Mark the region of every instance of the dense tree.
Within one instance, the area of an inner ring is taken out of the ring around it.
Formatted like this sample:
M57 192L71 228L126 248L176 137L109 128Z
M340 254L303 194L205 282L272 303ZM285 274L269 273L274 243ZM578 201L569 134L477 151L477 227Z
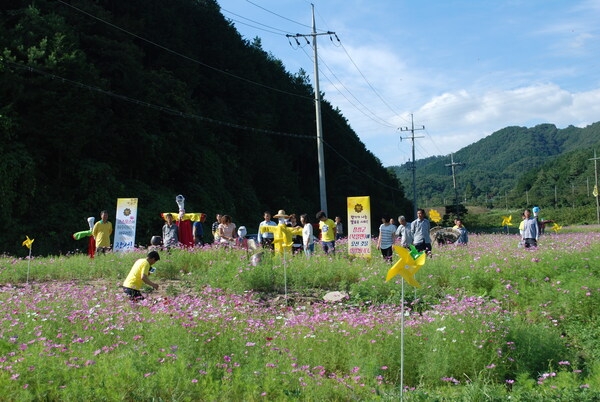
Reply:
M213 215L217 212L229 213L237 223L255 230L264 209L314 213L320 208L313 89L304 70L292 75L279 60L262 49L259 37L247 42L223 16L215 0L131 1L99 0L70 1L23 0L3 3L0 13L0 134L1 138L0 185L3 195L0 206L4 252L25 253L20 245L26 233L36 239L36 251L42 253L64 253L79 247L69 236L85 227L85 217L98 215L100 209L112 210L117 197L139 197L138 240L145 245L161 226L159 212L175 209L174 196L185 194L187 209ZM323 118L329 214L345 214L346 196L371 195L374 217L385 211L393 214L411 209L399 181L364 146L339 110L323 99Z
M457 181L461 200L467 199L467 204L502 207L530 207L534 204L550 207L590 205L596 201L589 196L590 180L594 178L593 165L590 161L595 147L600 149L600 122L583 128L569 127L561 130L550 124L542 124L531 128L519 127L507 127L454 153L454 160L466 164L457 169ZM450 169L444 165L450 163L450 155L432 157L417 161L417 191L420 199L440 206L440 200L453 198L453 183ZM403 166L392 168L403 183L410 183L410 172Z

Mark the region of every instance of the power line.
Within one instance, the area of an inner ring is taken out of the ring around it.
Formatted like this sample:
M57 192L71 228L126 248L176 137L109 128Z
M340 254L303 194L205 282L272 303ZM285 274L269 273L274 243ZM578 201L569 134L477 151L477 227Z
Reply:
M5 60L0 57L0 63L31 72L46 76L54 80L59 81L84 89L99 93L130 103L160 111L173 115L185 118L189 118L238 129L246 131L257 132L272 135L284 136L297 138L314 140L314 136L282 132L245 126L237 124L214 119L196 114L184 112L166 106L162 106L143 101L124 95L123 95L97 87L76 81L54 74L46 72L36 68Z
M198 120L214 124L228 127L252 133L260 133L268 135L291 137L299 139L314 140L315 136L309 135L277 131L245 126L239 124L227 122L191 113L182 112L172 108L158 105L143 101L137 99L73 80L54 74L46 72L36 68L5 60L4 58L0 58L0 63L8 66L42 75L50 78L54 81L59 81L77 87L118 99L122 101L134 104L170 114L179 117ZM399 189L387 185L368 174L362 169L346 158L331 145L323 141L326 146L352 168L382 186L398 191Z
M395 111L389 104L372 85L356 64L336 34L336 38L340 44L346 55L352 63L361 76L373 92L392 113L405 120L402 116Z
M277 35L283 35L292 33L291 31L287 31L267 25L257 21L248 18L236 13L223 8L220 9L220 10L235 16L251 22L258 25L265 27L266 28L261 28L238 20L232 19L231 20L238 22L256 29L271 33ZM280 32L273 32L278 31Z
M309 138L314 139L314 137L304 135L254 128L217 120L199 115L181 112L171 108L152 104L122 95L117 94L95 87L84 84L28 67L23 66L23 68L60 79L64 82L68 82L74 85L118 98L122 100L169 113L183 117L193 118L234 128L273 135L279 135L290 136L300 138ZM72 5L67 3L62 0L58 0L58 2L75 10L78 12L105 24L138 39L184 59L226 75L267 89L297 97L308 99L313 99L309 97L289 92L247 79L217 68L190 57L136 34ZM258 7L279 17L303 26L307 26L279 15L248 0L246 1ZM323 31L319 34L315 28L313 34L319 35L322 34L335 35L335 32ZM284 35L289 38L294 36L299 37L304 35L297 34L295 35ZM255 21L239 16L254 23ZM225 10L230 13L236 15L235 13ZM351 165L360 171L355 165ZM261 25L268 26L257 22L256 22ZM338 152L334 150L337 154L341 156ZM347 159L343 159L348 163Z
M239 24L245 25L255 29L270 33L277 35L284 35L285 33L289 33L289 32L277 29L252 20L244 17L237 14L224 9L221 9L221 10L237 16L248 21L251 21L252 23L261 25L270 28L270 29L267 29L255 26L248 23L231 18L228 20L233 21ZM277 32L270 30L271 29L276 29L282 32L284 33Z
M281 93L305 99L311 100L312 98L276 88L257 82L251 80L231 73L212 66L171 49L165 46L138 35L105 20L61 0L57 0L58 2L94 19L114 28L129 35L138 39L191 62L195 63L212 70L248 83L264 88Z
M249 3L255 6L256 7L261 9L267 12L280 18L298 25L303 27L311 29L312 27L310 26L288 18L274 12L251 1L249 0L245 0Z
M323 60L320 56L319 61L324 64L327 69L353 99L361 105L363 109L360 108L352 101L338 88L334 82L330 80L326 74L323 74L331 84L348 102L352 106L366 117L378 124L388 127L395 127L384 120L381 119L372 111L366 106L351 92L335 74ZM304 53L310 58L310 57L303 48ZM370 115L365 112L365 110L370 113Z

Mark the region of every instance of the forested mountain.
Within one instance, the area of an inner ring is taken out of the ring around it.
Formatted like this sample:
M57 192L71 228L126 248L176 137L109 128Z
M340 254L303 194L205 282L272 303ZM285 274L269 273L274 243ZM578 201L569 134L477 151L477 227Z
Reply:
M564 129L557 129L553 124L542 124L531 128L519 127L506 127L460 150L452 155L432 157L416 161L417 192L419 205L452 205L454 201L454 189L451 169L448 165L453 162L465 164L454 167L459 201L471 205L480 205L489 207L518 208L535 205L549 207L580 206L596 203L591 195L595 179L594 162L589 160L594 157L594 148L600 150L600 122L583 128L570 126ZM398 176L407 189L412 189L412 177L411 164L391 168ZM412 197L411 190L407 196Z
M159 212L176 210L175 196L182 193L186 198L186 211L207 213L211 223L216 212L230 214L236 223L255 230L265 209L314 214L320 207L313 85L303 71L291 74L277 58L261 49L260 40L246 41L223 16L215 0L64 0L10 0L2 2L0 13L0 186L2 193L0 208L2 251L25 254L21 244L26 234L35 239L34 249L39 253L63 253L85 245L76 244L70 234L87 228L85 218L107 208L113 218L117 198L136 196L139 200L137 239L144 245L162 228ZM397 179L362 143L339 110L326 100L322 101L324 150L329 215L345 214L347 196L371 195L373 215L412 210Z

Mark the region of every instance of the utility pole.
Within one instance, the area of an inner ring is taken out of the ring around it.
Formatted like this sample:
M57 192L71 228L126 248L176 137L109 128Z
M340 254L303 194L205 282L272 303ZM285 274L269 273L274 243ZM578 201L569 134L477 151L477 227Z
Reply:
M301 37L306 39L306 37L312 37L312 41L314 54L314 81L316 122L317 142L319 173L320 203L320 209L327 214L327 206L326 183L322 130L321 105L321 99L319 85L318 57L317 52L317 35L335 35L335 32L328 31L328 32L318 34L316 31L315 17L314 12L314 4L311 4L312 14L312 30L311 34L305 34L285 35L289 38L292 37L297 38Z
M404 138L402 136L401 139L412 139L412 163L410 169L412 169L413 198L413 219L416 219L417 215L417 204L416 181L416 171L415 148L415 138L423 138L423 136L415 137L414 132L416 130L424 130L426 126L422 126L419 128L415 128L414 123L413 114L411 114L411 128L403 127L399 128L400 131L410 131L412 136Z
M594 150L594 158L590 158L589 160L593 160L594 162L595 176L595 183L594 187L593 194L596 199L597 219L597 223L600 224L600 210L598 187L598 177L597 164L597 160L600 159L596 155L596 150Z
M455 172L455 167L458 166L462 166L465 164L463 163L454 162L453 158L453 154L451 154L451 162L452 163L444 165L447 167L451 167L452 173L454 192L455 213L457 217L461 214L459 214L458 205L458 197Z

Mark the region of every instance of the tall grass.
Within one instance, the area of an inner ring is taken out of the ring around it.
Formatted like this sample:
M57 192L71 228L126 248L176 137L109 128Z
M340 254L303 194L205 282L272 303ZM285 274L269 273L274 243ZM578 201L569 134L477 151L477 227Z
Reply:
M161 286L158 292L146 287L146 300L132 305L119 288L135 259L144 257L145 249L125 254L103 254L93 259L80 255L24 260L3 256L0 261L0 384L8 400L283 400L396 400L400 394L400 326L402 295L400 277L385 283L388 267L374 248L371 260L347 258L343 242L334 257L318 253L314 258L266 256L261 264L254 266L246 249L203 248L162 252L155 279ZM405 288L404 398L408 401L433 400L595 400L600 398L600 334L599 233L569 233L543 235L538 250L518 249L515 235L471 235L469 245L437 247L417 276L421 289ZM338 302L323 302L323 296L330 291L346 292L347 297Z

